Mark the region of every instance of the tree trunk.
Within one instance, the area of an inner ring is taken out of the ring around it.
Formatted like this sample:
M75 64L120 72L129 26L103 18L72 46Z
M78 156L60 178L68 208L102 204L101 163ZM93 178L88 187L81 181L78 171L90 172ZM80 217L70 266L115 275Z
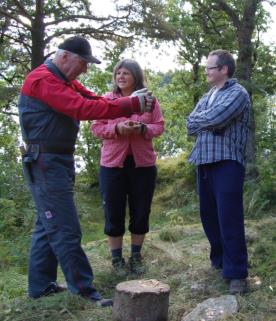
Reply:
M253 50L252 37L255 25L255 19L257 7L257 0L248 0L244 12L243 20L241 22L241 28L237 29L239 45L239 48L237 64L237 77L242 81L243 81L251 97L252 93L251 80L252 76L253 60ZM257 176L256 159L256 150L255 129L256 129L253 105L252 105L247 147L246 151L247 169L247 176L250 178L254 178Z
M32 27L31 31L32 37L32 44L31 63L31 68L33 69L35 68L44 62L44 55L45 45L44 38L45 34L44 15L44 0L36 0L36 6L35 17L33 21L32 22Z
M200 96L200 94L197 86L199 81L199 61L197 61L192 65L193 71L193 84L195 85L194 87L196 88L194 92L193 103L194 101L194 106L196 105L199 100Z
M168 285L155 280L133 280L120 283L116 286L113 309L113 320L118 321L168 321L168 313L169 295L170 289Z
M251 98L252 92L251 83L253 63L253 50L252 37L255 26L255 22L257 7L259 0L246 0L244 4L244 10L241 21L240 19L239 21L237 16L229 6L227 5L225 1L221 1L221 8L227 13L229 17L232 21L236 28L237 32L239 49L238 50L237 69L236 73L237 77L247 89ZM255 178L257 175L256 160L255 153L256 155L255 140L255 120L253 106L252 104L250 123L248 139L246 152L247 166L247 176L250 178Z

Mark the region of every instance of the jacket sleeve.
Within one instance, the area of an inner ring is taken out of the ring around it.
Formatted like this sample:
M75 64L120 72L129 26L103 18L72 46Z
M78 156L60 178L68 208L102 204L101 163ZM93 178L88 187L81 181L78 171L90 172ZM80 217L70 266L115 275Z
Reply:
M159 102L156 99L156 103L154 108L152 112L152 122L146 124L147 128L147 130L144 135L144 138L150 140L155 137L160 136L164 131L164 119L161 111Z
M117 134L116 130L116 126L118 122L128 119L126 118L116 118L118 119L108 120L105 119L101 120L95 120L93 121L90 129L93 135L99 138L104 139L115 139L119 137ZM120 96L115 94L112 92L108 92L104 94L104 97L108 99L113 100L120 97Z
M91 127L91 131L96 137L104 139L113 139L119 137L116 132L116 124L127 119L128 118L119 118L112 120L99 120L93 121ZM164 131L164 119L161 111L160 106L158 101L157 101L151 114L152 120L146 123L147 129L144 135L144 138L150 140L154 137L160 136Z
M221 99L217 99L210 107L205 110L201 110L192 112L189 116L187 122L188 133L191 135L196 134L203 130L211 130L222 129L228 125L231 121L241 114L249 102L249 99L247 93L239 89L235 88L236 89L231 90L225 95L222 96Z
M118 136L116 132L116 124L118 123L118 119L115 120L117 121L103 120L94 120L91 126L91 131L96 137L104 139L114 139L118 137Z
M113 100L109 100L102 97L94 95L93 93L87 90L85 97L82 94L81 90L75 90L68 84L59 80L58 78L48 76L48 77L32 80L30 79L25 82L22 88L22 93L26 95L37 99L47 104L49 107L74 119L79 120L106 119L111 118L111 119L123 116L128 116L134 113L140 113L140 106L138 97L124 97Z

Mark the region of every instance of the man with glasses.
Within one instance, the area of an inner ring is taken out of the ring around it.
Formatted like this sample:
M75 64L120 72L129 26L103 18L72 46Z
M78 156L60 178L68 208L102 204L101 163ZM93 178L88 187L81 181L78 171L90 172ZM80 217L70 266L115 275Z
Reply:
M245 156L245 151L249 125L250 98L245 88L238 84L236 79L232 78L235 71L235 62L231 54L225 50L216 50L209 53L205 70L208 83L213 86L209 92L202 97L188 118L187 123L188 135L196 135L196 141L188 161L197 165L198 173L198 186L200 205L200 214L203 227L211 247L210 254L211 266L216 269L222 269L222 276L230 282L230 294L244 294L247 289L246 279L248 275L247 266L247 251L245 239L243 204L243 192Z
M67 39L59 46L53 60L49 60L28 74L22 87L18 105L22 135L26 145L26 149L23 155L23 170L36 206L37 216L31 244L29 268L29 297L37 298L62 291L63 289L57 282L57 267L59 263L70 291L85 297L103 307L112 305L112 300L103 299L93 285L93 272L87 257L81 246L81 229L75 205L73 192L75 173L73 156L80 120L104 119L113 118L151 111L154 100L146 90L139 91L132 97L125 97L114 100L110 100L97 96L79 83L76 79L79 75L86 72L89 63L101 63L98 59L93 56L89 42L83 37L76 36Z

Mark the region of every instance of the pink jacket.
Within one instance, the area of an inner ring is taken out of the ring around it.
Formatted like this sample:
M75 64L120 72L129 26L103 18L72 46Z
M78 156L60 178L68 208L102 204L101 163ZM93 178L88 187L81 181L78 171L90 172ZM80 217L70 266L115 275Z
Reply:
M103 142L101 150L101 158L100 162L101 166L110 167L123 167L123 163L131 148L132 153L137 167L146 167L155 165L157 155L156 154L153 148L152 139L162 134L164 130L164 120L158 100L156 103L152 113L134 114L129 117L122 117L111 120L110 119L93 121L91 128L92 133L97 137L102 138ZM131 120L143 122L147 125L147 130L144 136L140 135L124 136L118 136L115 130L116 124L126 120ZM111 99L121 97L120 95L111 92L104 95L106 98Z

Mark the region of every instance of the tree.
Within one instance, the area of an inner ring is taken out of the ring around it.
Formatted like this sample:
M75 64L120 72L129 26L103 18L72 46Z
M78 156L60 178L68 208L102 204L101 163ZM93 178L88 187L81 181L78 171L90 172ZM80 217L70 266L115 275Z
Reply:
M261 4L264 0L247 0L243 1L229 0L173 0L168 2L170 9L168 15L171 21L178 29L179 56L186 62L191 63L194 77L193 81L194 85L199 84L200 64L203 58L209 51L220 48L227 49L237 55L237 70L236 74L239 81L243 83L251 95L253 91L252 80L254 66L258 58L258 48L260 44L258 37L258 32L265 29L267 15ZM255 122L253 108L251 119L247 153L247 158L249 166L248 174L253 177L257 174L256 168L255 149ZM195 103L199 96L199 91L196 91L194 97Z
M239 1L233 0L229 1L225 0L217 0L213 1L207 0L203 1L199 0L192 0L191 3L199 7L204 18L207 22L206 26L206 30L209 28L216 29L219 33L223 31L217 26L216 15L223 13L227 15L229 21L235 29L237 46L237 70L236 74L238 79L243 83L248 90L250 95L252 95L252 71L257 57L256 55L258 42L254 42L254 32L262 29L265 25L265 19L266 15L261 3L265 0L249 0ZM252 107L252 112L250 124L250 129L247 147L248 175L255 178L257 174L256 166L255 133L255 125L254 110Z
M51 1L39 0L32 1L26 0L21 1L13 0L3 0L0 9L1 27L2 31L1 38L7 38L11 46L18 49L16 50L22 54L17 57L18 63L23 57L31 58L31 67L32 69L41 64L44 60L51 52L51 46L55 39L65 35L76 34L86 35L94 39L103 40L113 40L120 37L126 37L121 33L122 27L126 25L131 13L131 8L130 4L123 6L117 8L116 16L110 15L103 17L98 17L93 14L93 5L88 0L66 1L61 1L55 0ZM49 54L44 54L46 50Z

